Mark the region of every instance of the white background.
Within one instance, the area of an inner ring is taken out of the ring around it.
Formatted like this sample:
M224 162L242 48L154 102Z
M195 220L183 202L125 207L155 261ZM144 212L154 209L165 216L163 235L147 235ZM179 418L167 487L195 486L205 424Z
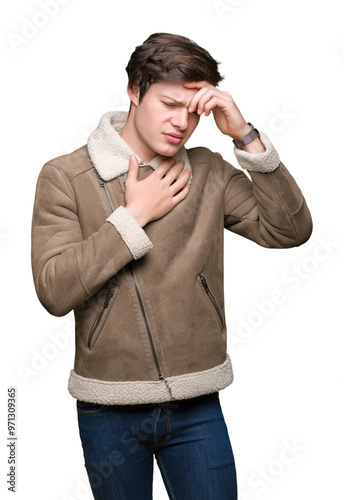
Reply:
M302 189L313 216L314 228L310 241L300 247L287 250L266 249L226 231L225 284L226 312L229 333L228 346L234 369L234 383L219 394L235 456L240 500L266 499L343 498L343 323L342 318L343 248L342 225L343 155L343 94L344 46L343 9L340 1L206 0L142 1L23 0L1 3L1 88L1 201L0 234L2 343L0 408L1 450L1 497L12 498L6 487L7 459L6 387L15 385L18 393L17 500L91 500L78 431L74 399L67 392L67 381L74 357L73 315L55 319L42 308L35 294L30 267L30 226L37 175L45 162L83 145L105 111L128 108L125 67L133 50L153 32L164 31L186 35L205 47L222 64L220 68L227 78L219 87L230 92L245 117L270 136L281 158ZM203 119L187 146L204 145L220 153L237 167L231 140L220 134L211 116ZM168 499L159 470L154 466L154 499ZM278 289L283 303L273 304L270 296ZM65 343L52 351L53 337Z

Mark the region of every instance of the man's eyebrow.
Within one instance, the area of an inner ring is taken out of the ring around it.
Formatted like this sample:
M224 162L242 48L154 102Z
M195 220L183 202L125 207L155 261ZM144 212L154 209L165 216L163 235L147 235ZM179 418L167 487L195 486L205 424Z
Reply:
M161 97L170 99L171 100L180 105L186 105L184 106L188 105L183 101L178 100L169 96L161 95Z

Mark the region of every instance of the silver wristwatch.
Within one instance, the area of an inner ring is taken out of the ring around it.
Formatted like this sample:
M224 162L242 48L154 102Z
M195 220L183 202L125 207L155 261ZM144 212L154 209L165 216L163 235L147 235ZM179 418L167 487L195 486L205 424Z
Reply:
M235 146L239 149L243 149L246 145L253 141L256 137L260 137L260 134L258 130L249 122L248 123L252 128L252 130L247 134L243 137L238 139L233 139L233 142Z

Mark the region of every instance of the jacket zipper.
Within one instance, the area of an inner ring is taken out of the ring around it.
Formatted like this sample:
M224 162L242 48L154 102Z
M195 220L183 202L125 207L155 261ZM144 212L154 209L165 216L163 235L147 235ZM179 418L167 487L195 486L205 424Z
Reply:
M205 276L201 273L198 274L198 275L205 290L214 307L217 314L220 320L222 327L224 327L224 321L222 313L218 304L214 296L207 283Z
M130 268L132 278L138 300L146 328L151 348L154 360L159 376L159 380L163 380L164 378L162 374L154 344L151 332L142 300L134 273L132 268ZM100 187L101 187L105 195L108 205L112 214L114 210L112 204L107 192L104 182L100 176L97 171L97 175ZM99 324L99 320L97 323Z
M115 288L116 288L115 284L112 284L110 289L107 293L103 302L101 310L97 317L96 321L91 330L89 333L88 340L88 348L92 347L91 346L92 340L104 313L106 308L108 307L110 299L111 299L114 294Z
M97 171L97 173L96 174L98 178L99 184L102 189L107 201L107 203L110 209L111 214L114 210L113 208L109 197L103 180L102 180L100 176Z
M159 380L163 380L164 378L162 374L161 375L161 370L158 359L157 354L155 349L151 332L147 318L142 300L137 283L137 282L133 271L131 267L131 274L133 282L137 296L140 306L142 315L144 319L145 324L149 339L153 356L159 376Z

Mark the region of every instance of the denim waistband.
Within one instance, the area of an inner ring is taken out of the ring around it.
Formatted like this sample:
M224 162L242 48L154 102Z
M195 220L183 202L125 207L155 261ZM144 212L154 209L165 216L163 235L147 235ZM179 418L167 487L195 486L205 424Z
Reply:
M146 406L159 406L163 408L166 407L170 407L172 408L176 406L186 406L191 405L198 402L217 399L219 398L219 391L208 394L206 394L191 398L185 399L171 400L166 402L149 404ZM137 405L140 406L140 407L145 405Z

